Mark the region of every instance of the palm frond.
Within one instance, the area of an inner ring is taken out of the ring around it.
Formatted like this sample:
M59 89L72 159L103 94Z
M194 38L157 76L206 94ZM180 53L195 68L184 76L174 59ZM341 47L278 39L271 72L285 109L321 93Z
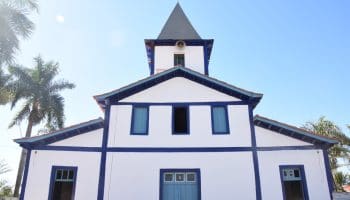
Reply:
M0 6L0 28L1 26L0 33L0 65L4 63L6 63L11 64L14 60L14 55L17 50L18 52L19 46L19 40L14 30L13 30L4 13L6 12L3 7Z
M38 5L36 0L0 0L0 62L0 66L4 63L11 64L14 62L16 53L19 49L19 36L25 39L28 38L34 29L34 24L28 17L29 11L33 10L37 10Z
M9 125L9 128L11 128L15 125L16 125L20 124L23 120L29 116L31 112L30 107L31 104L29 102L25 104L22 108L16 115Z
M6 104L7 103L11 100L12 94L8 86L9 82L11 78L10 75L4 73L4 72L0 66L0 105Z
M69 82L65 80L59 80L54 82L53 82L51 86L50 87L50 92L51 92L55 93L65 89L71 89L75 88L75 84Z
M37 0L11 0L13 3L14 4L15 4L20 7L31 10L35 10L37 12L39 11L39 7L38 2ZM8 1L10 0L8 0L6 0Z
M63 128L64 124L64 118L65 120L64 111L64 98L61 96L57 94L51 96L51 105L49 109L47 120L49 126L59 128Z

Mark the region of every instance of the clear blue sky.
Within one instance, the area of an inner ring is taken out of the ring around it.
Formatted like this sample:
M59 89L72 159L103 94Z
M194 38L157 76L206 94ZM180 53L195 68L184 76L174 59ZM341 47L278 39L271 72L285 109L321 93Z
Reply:
M239 0L231 1L181 0L181 6L202 38L215 40L209 70L209 75L239 87L264 94L262 101L255 109L255 113L298 126L307 121L314 121L322 115L334 121L348 134L345 124L350 124L349 88L350 84L350 1L346 0L329 1L323 0L298 0L282 1L278 0L256 1ZM26 66L32 66L32 58L40 53L45 60L54 60L59 62L61 67L60 77L72 81L77 85L76 89L63 93L66 100L66 126L103 116L92 96L117 88L138 80L149 74L144 43L145 38L156 38L177 1L173 0L129 0L125 1L41 0L40 5L40 13L32 16L37 28L30 39L21 44L22 51L18 55L18 62ZM20 137L20 129L24 134L26 124L8 131L7 126L15 112L9 112L9 107L0 107L0 158L7 160L13 171L6 176L10 183L14 183L20 148L10 139Z

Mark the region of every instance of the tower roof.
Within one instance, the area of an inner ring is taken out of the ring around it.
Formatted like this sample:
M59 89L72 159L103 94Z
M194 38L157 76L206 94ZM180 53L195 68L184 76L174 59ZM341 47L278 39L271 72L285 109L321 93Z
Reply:
M182 39L201 39L201 38L192 25L185 14L181 7L179 3L177 3L167 21L162 29L161 33L159 34L158 39L173 39L177 40Z

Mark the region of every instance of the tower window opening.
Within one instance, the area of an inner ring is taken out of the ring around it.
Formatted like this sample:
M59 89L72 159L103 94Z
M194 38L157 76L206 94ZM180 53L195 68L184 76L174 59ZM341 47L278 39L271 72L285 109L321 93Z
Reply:
M174 54L174 66L177 67L179 66L184 67L185 65L185 59L184 54Z

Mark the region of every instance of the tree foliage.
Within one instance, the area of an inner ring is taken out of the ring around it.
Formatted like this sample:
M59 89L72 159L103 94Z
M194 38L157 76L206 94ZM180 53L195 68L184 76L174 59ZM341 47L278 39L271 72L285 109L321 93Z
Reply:
M13 81L9 84L9 88L14 92L11 104L11 109L15 107L20 100L25 100L19 111L9 125L10 128L17 124L19 124L24 120L28 120L34 126L44 121L46 122L46 126L52 129L62 128L64 124L64 98L58 93L65 89L71 89L75 87L75 85L65 80L53 80L59 74L59 63L51 61L46 63L39 55L38 57L34 58L35 66L33 69L24 67L19 65L13 65L9 67L9 72L13 77Z
M15 54L19 49L19 44L20 38L26 39L30 36L34 28L33 22L29 18L28 16L32 10L38 10L38 5L36 0L0 0L0 62L0 66L4 63L10 64L14 62Z
M320 117L318 121L314 122L307 122L303 127L303 128L321 135L335 139L339 141L339 143L330 148L328 151L330 159L330 162L332 170L334 170L345 165L350 165L350 152L349 148L350 144L350 139L347 135L343 133L339 127L333 122L329 120L328 120L324 117ZM339 159L341 159L342 163L339 162Z
M2 179L0 179L0 197L7 197L12 195L12 190L11 186L7 185L7 181ZM4 160L0 160L0 175L4 174L10 171L10 170L7 164Z
M340 192L344 191L342 186L347 183L348 175L342 172L337 170L341 167L350 165L350 152L349 148L350 144L350 138L345 134L341 130L334 122L328 120L324 117L320 117L318 121L314 122L308 122L302 127L315 133L338 140L339 143L328 149L329 158L332 171L336 191Z
M0 175L1 175L10 171L10 170L7 164L4 160L0 160Z
M35 68L28 68L18 65L9 66L9 71L12 77L12 79L8 86L13 95L11 102L11 108L12 110L21 99L23 103L19 110L9 125L9 128L24 121L27 121L26 138L31 136L33 126L37 125L41 123L45 123L46 128L50 131L62 128L64 124L64 98L59 94L62 90L75 88L74 84L64 80L55 80L55 78L59 72L59 63L51 61L46 63L40 56L34 58ZM18 196L23 173L26 154L26 152L23 148L17 175L16 183L14 191L14 196Z
M1 105L5 104L9 102L11 98L11 93L8 88L7 85L10 80L10 75L6 74L5 73L0 66L0 105Z

